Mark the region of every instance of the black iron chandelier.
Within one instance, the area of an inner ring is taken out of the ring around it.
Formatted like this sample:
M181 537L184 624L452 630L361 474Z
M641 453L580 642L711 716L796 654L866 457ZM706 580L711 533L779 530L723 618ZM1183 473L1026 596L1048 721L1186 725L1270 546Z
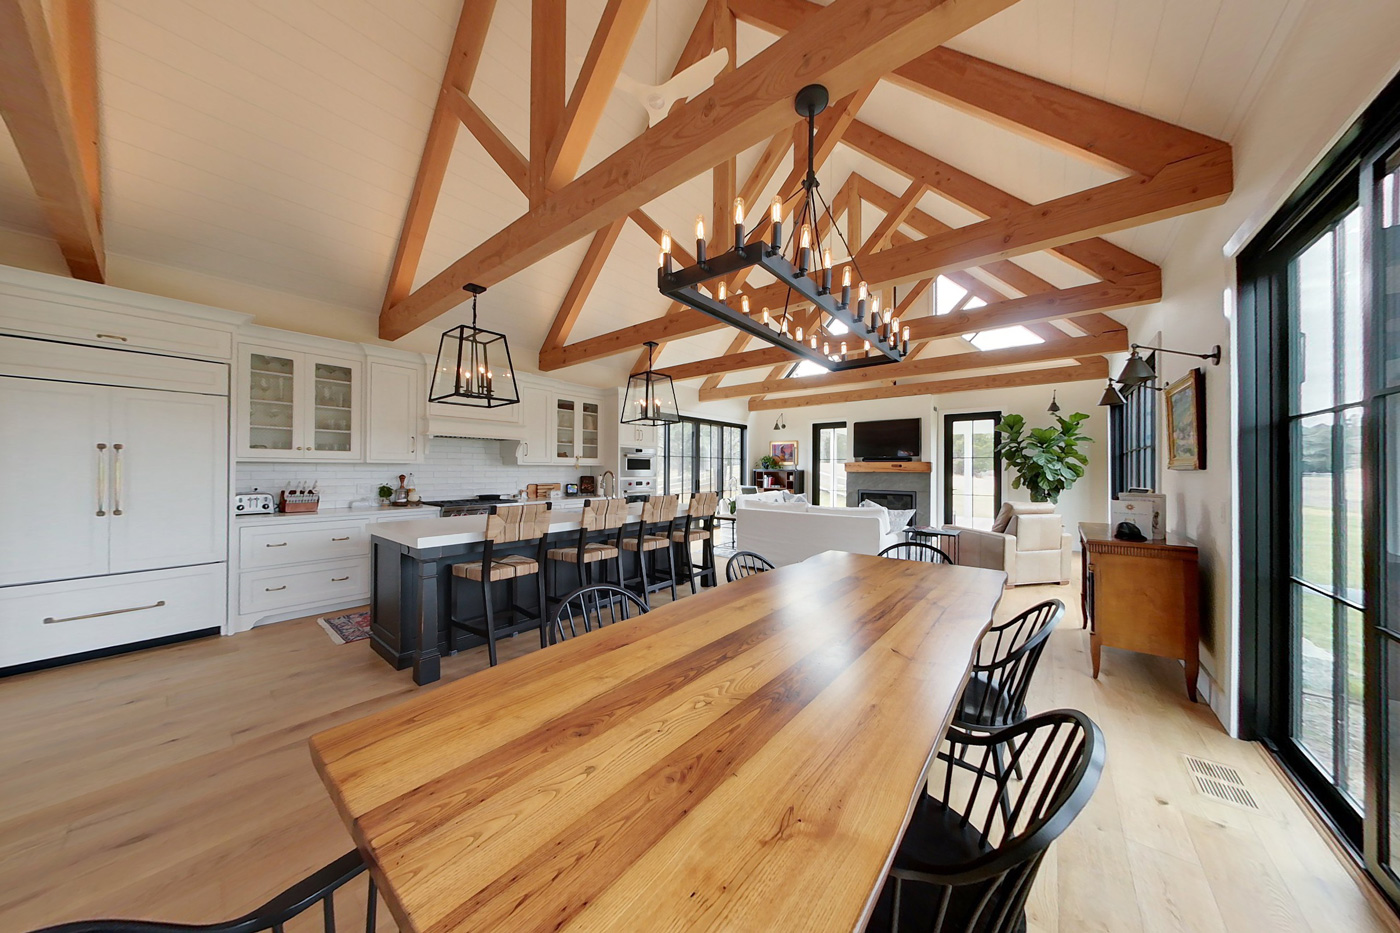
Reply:
M680 416L672 377L654 370L654 350L658 344L654 341L648 341L644 344L648 349L648 365L645 371L632 374L629 378L623 401L620 423L661 426L679 422Z
M909 327L901 327L892 307L881 313L878 296L869 294L865 281L858 282L853 306L851 266L860 271L854 257L843 271L839 299L833 294L831 249L817 250L818 220L823 213L850 256L850 249L820 192L814 169L815 119L830 102L826 87L811 84L797 93L794 107L808 122L808 165L788 246L791 258L785 257L782 233L783 199L775 195L771 209L771 235L768 241L745 242L745 207L742 197L734 200L734 248L714 257L707 256L703 215L696 220L696 263L688 268L674 269L669 232L663 233L658 286L663 295L828 369L845 370L900 361L908 351ZM730 307L726 280L742 269L758 265L788 287L787 297L780 313L751 308L748 295L738 295L740 308ZM800 305L810 303L820 312L807 334L789 319L794 292Z
M519 392L505 334L477 327L477 297L487 289L483 286L469 283L462 288L472 294L472 324L452 328L442 334L428 401L457 405L492 408L520 403Z

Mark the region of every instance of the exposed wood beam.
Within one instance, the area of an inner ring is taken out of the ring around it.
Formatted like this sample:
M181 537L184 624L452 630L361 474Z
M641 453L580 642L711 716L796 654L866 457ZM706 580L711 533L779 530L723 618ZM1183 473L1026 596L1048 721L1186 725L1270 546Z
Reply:
M452 112L473 135L516 187L528 196L529 190L529 168L526 158L486 115L461 91L453 89L447 91L444 100Z
M645 210L638 208L627 216L649 237L660 246L665 230ZM695 263L695 258L683 244L685 238L683 234L672 236L672 253L678 263L685 266Z
M565 108L566 0L531 0L530 138L529 143L529 199L532 209L544 203L549 191L549 153L560 130Z
M718 163L712 172L712 207L708 245L711 252L718 253L734 248L733 204L737 191L737 171L736 160L733 156ZM734 70L737 60L736 19L726 3L716 1L712 16L714 50L725 50L728 54L728 62L721 73L728 73Z
M1232 165L1229 150L1221 150L1168 166L1154 178L1129 178L1077 193L881 251L862 264L862 272L872 287L972 267L1053 247L1080 239L1171 217L1223 203L1232 189ZM773 302L769 294L752 293L751 301ZM839 265L833 273L838 280L843 270ZM776 293L782 285L767 287Z
M464 283L492 286L716 165L720 161L797 122L791 101L801 87L820 81L837 100L869 85L882 75L1007 7L1015 0L838 0L815 14L670 115L455 262L380 317L380 336L396 340L461 302Z
M561 188L575 177L648 7L650 0L608 0L563 114L561 124L548 148L544 173L546 190Z
M947 104L1102 163L1120 166L1136 173L1152 177L1170 163L1202 155L1226 144L1207 136L941 46L895 68L890 79ZM738 19L777 34L796 27L822 8L809 0L729 0Z
M421 258L422 250L453 146L459 119L449 105L452 96L469 91L483 51L487 32L496 0L464 0L428 133L391 267L381 314L387 313L409 295Z
M877 162L909 178L923 181L944 197L985 218L997 217L1028 209L1033 205L855 119L848 128L843 141ZM1105 240L1093 237L1060 245L1054 252L1098 278L1109 281L1158 269L1155 265Z
M1139 306L1161 300L1161 281L1153 276L1144 276L1140 283L1097 283L1001 301L981 307L934 317L920 317L908 321L912 340L956 336L980 330L1074 317L1093 312Z
M694 64L713 50L714 30L713 19L717 6L724 0L707 0L700 12L684 47L671 74L672 77ZM676 100L668 112L668 116L679 108L684 101Z
M836 386L861 385L918 377L1074 358L1106 353L1125 352L1130 348L1126 332L1099 337L1063 338L1031 346L951 354L855 370L789 378L767 379L761 381L700 391L700 401L707 401L767 394L802 392Z
M83 165L84 180L93 202L93 209L101 228L102 215L96 38L93 0L53 0L48 6L50 31L60 75L65 87L80 159Z
M92 61L90 8L84 27L82 5L74 4L79 21L71 22L66 36L74 43L63 51L64 66L49 30L41 0L0 0L0 110L69 271L78 278L101 283L105 278L105 249L100 216L100 191L97 184L94 90L90 80Z
M1071 366L905 384L886 387L866 388L798 397L751 399L748 406L750 411L786 409L889 398L948 394L961 392L1096 380L1107 378L1108 366L1106 359L1100 358Z
M544 342L544 347L553 348L562 345L567 339L626 221L623 217L595 233L578 270L555 317Z

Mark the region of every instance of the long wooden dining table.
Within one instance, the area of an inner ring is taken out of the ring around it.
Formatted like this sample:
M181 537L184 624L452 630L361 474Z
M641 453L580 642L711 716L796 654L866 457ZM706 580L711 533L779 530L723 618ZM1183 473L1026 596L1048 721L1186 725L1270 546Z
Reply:
M913 562L831 551L797 564L729 583L480 672L311 739L313 759L402 930L417 933L481 931L853 931L864 926L1006 579L1000 571Z

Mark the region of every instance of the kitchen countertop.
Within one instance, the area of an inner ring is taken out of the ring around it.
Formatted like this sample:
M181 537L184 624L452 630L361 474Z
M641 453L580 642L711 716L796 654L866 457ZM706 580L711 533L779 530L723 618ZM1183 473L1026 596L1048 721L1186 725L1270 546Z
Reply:
M397 517L416 512L421 518L417 520L432 519L440 511L434 506L398 507L376 507L321 509L314 513L255 513L233 516L235 526L248 525L280 524L286 522L307 522L358 519L377 520L388 517Z
M376 526L371 532L372 537L395 543L413 549L424 549L480 542L484 540L487 515L474 515L446 518L427 518L419 520L407 520ZM578 520L565 519L552 522L549 527L550 534L579 530L580 524ZM635 522L640 518L642 503L630 503L628 510L628 522ZM686 514L683 507L677 514ZM553 500L557 510L559 500ZM578 501L581 509L581 498L573 501Z

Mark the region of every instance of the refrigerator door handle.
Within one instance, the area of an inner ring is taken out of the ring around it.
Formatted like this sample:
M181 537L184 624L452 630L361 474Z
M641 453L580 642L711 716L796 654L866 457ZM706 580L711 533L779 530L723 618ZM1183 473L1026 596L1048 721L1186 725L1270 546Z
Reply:
M123 489L123 461L122 452L125 446L121 444L113 444L114 455L113 484L113 506L112 515L117 516L124 514L121 505Z
M104 517L108 514L106 510L107 476L107 460L106 453L107 445L103 443L96 443L97 455L97 508L95 513L96 517Z

